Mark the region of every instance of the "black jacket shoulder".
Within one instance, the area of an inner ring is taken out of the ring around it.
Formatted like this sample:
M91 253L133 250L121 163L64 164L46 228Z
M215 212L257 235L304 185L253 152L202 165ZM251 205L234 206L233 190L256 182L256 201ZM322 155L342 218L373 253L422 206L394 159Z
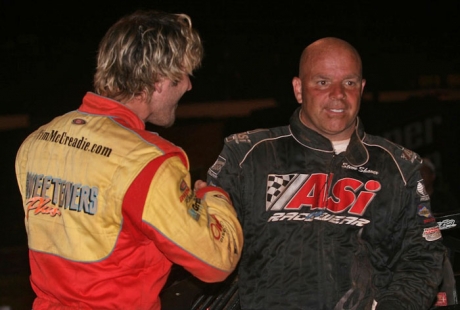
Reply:
M421 156L417 153L398 144L388 140L382 137L367 134L363 140L364 144L370 146L376 146L380 147L390 154L393 159L395 163L398 167L405 180L408 180L413 173L418 170L420 165L422 161Z
M278 126L280 127L267 128L263 128L232 134L226 137L224 141L225 145L233 149L237 148L238 149L245 153L251 149L254 146L261 142L266 141L284 136L290 136L291 134L288 126Z

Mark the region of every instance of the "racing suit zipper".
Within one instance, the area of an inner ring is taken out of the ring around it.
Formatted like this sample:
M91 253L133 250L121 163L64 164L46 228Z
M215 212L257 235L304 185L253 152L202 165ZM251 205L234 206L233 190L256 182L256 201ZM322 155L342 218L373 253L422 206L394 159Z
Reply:
M334 172L332 168L333 167L334 167L335 158L337 157L335 153L333 153L326 170L327 174L326 180L324 185L325 189L324 190L323 202L323 206L325 210L328 210L328 205L329 199L332 195L332 187L331 185L334 178Z

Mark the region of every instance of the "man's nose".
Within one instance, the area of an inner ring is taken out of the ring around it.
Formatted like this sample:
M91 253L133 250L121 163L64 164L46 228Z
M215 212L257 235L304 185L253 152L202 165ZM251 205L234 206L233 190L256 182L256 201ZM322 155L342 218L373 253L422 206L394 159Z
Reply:
M346 98L346 93L344 88L343 85L335 85L331 91L331 97L334 99L341 100Z

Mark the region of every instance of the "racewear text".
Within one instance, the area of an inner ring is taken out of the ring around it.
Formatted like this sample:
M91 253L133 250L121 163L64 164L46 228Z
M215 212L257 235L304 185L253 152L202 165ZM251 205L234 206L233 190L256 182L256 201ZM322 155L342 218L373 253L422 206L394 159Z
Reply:
M319 220L328 221L339 224L348 222L360 226L369 222L366 220L359 220L358 216L362 216L369 205L381 188L381 184L375 180L369 180L364 183L359 180L351 178L343 178L339 180L334 184L330 184L332 179L332 175L320 173L314 174L306 174L268 175L267 184L266 211L287 211L287 213L281 212L273 214L269 221L293 220L310 221L314 219ZM298 211L306 207L313 211L321 211L314 213L301 213L292 211ZM322 213L326 210L337 215L331 216ZM338 215L347 212L352 217L342 216Z

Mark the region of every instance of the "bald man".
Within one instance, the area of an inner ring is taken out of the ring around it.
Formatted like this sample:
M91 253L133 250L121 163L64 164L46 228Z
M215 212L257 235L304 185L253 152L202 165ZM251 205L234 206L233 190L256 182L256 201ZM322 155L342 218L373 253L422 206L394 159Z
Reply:
M347 42L338 38L327 37L319 40L306 47L301 56L298 77L294 77L292 82L295 98L300 105L294 112L287 126L249 131L228 136L224 146L214 165L208 170L208 184L221 186L229 192L243 227L245 244L238 272L241 309L392 309L429 309L437 300L438 288L442 280L442 267L447 252L441 242L441 233L433 216L419 170L421 160L418 154L377 136L366 134L362 123L358 116L363 92L366 82L362 75L362 63L358 51Z

